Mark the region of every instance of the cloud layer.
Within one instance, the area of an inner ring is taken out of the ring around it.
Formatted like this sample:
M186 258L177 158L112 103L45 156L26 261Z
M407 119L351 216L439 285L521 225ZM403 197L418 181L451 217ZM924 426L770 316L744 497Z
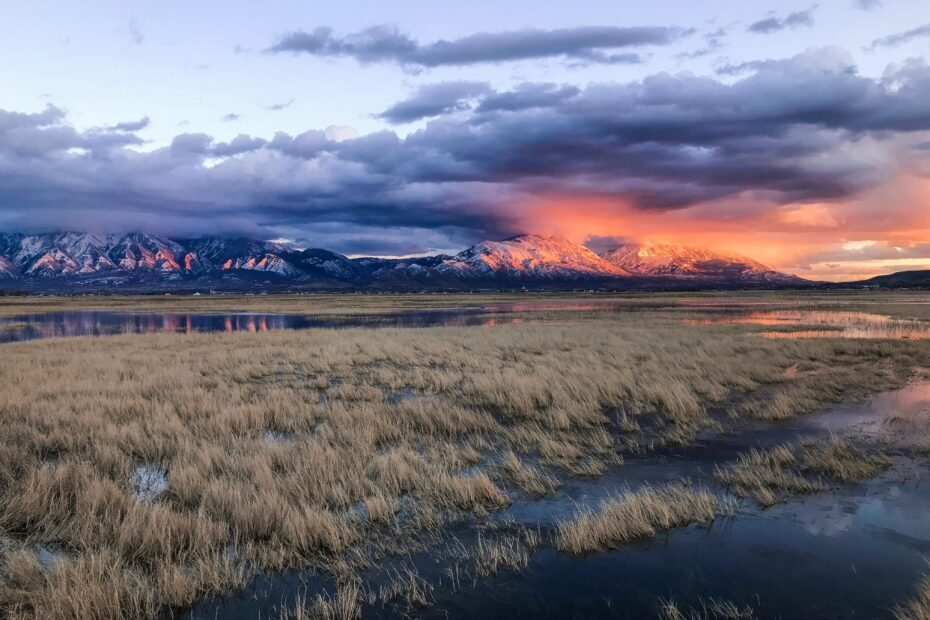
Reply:
M329 27L319 27L309 32L298 30L282 36L267 51L274 53L292 53L323 57L340 57L353 58L362 63L395 63L403 66L429 68L559 57L580 61L602 63L635 63L641 60L637 53L616 51L654 45L667 45L692 32L672 27L629 27L595 26L547 30L529 29L516 31L474 34L458 39L421 43L390 26L377 26L349 35L336 35Z
M356 252L361 239L377 240L378 251L404 253L454 247L481 239L525 231L544 216L536 205L558 198L570 202L597 199L599 209L688 213L699 208L704 218L795 217L794 227L833 225L804 205L845 203L904 174L927 174L927 151L912 146L927 143L930 126L930 67L920 60L889 68L880 80L860 76L847 53L826 47L788 59L758 63L734 83L693 75L660 73L635 82L594 84L584 88L568 85L529 83L501 92L481 82L447 82L425 87L381 113L391 123L432 118L424 127L402 138L389 130L358 136L341 127L262 137L243 134L225 143L203 133L181 133L167 146L149 151L139 150L148 118L85 131L74 130L62 109L52 106L34 114L0 111L0 229L85 228L88 221L112 229L142 228L182 235L223 232L294 238ZM876 217L874 211L850 209L848 219Z
M802 11L794 12L782 18L772 14L749 25L748 31L760 34L770 34L784 30L803 26L810 27L814 25L813 8Z
M916 39L925 38L930 38L930 23L928 23L903 32L896 33L879 38L874 40L870 47L873 49L884 47L894 47L908 43Z

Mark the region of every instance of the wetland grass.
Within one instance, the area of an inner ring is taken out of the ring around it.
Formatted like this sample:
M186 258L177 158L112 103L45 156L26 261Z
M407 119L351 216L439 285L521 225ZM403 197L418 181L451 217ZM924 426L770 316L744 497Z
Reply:
M871 478L890 465L889 458L879 451L856 445L849 440L833 436L826 440L804 441L799 446L781 445L766 450L752 449L738 458L733 464L716 468L715 477L740 497L752 497L761 505L767 507L775 504L784 494L805 494L818 492L826 489L829 483L845 483L861 481Z
M167 334L50 340L3 345L0 375L0 540L12 540L12 548L0 552L0 614L13 618L151 618L209 595L239 589L254 573L311 567L350 583L374 547L402 551L455 522L473 522L508 505L519 492L534 498L551 493L566 476L597 476L621 463L620 450L686 442L714 423L707 408L762 388L806 390L782 415L797 415L850 395L901 385L915 368L930 365L926 346L909 341L765 340L736 325L688 327L676 316L659 313L480 329L440 328L176 335ZM628 494L559 528L560 547L583 553L671 527L714 518L718 500L706 491L678 485ZM822 476L856 477L862 471L829 450L808 468ZM519 567L529 544L485 548L486 566ZM349 592L308 604L326 617L351 617L355 609ZM158 472L156 491L140 493L138 471ZM36 559L38 545L55 550L58 559L48 567Z
M627 490L605 500L596 509L584 508L570 519L559 523L557 530L557 547L561 550L577 554L606 550L637 539L652 537L660 532L698 522L709 522L716 517L721 503L714 494L686 483L675 483L655 488L647 487L634 491Z
M917 591L913 598L905 604L896 608L894 613L897 620L930 620L930 577L926 577L918 584Z

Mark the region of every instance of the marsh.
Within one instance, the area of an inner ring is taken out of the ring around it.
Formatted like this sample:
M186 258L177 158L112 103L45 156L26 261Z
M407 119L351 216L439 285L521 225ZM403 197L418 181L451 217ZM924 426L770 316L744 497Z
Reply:
M930 390L923 390L930 367L930 341L913 336L930 325L930 298L892 294L784 294L578 296L290 296L276 297L19 299L1 302L12 332L33 329L33 338L0 347L0 609L11 618L464 616L525 617L682 615L780 617L920 616L930 538L918 509L927 492L912 482L930 470ZM826 588L786 591L762 585L771 576L796 584L837 568L841 558L873 571L877 559L896 563L885 580L842 572ZM95 325L106 325L115 310L118 320L155 328L42 333L36 326L75 313L97 312ZM854 516L846 530L816 537L797 522L844 500ZM282 318L269 329L228 329L225 317L253 313ZM807 544L807 562L788 577L783 566L749 551L764 544L763 557L791 557ZM548 586L571 573L600 575L561 593ZM878 524L894 536L856 536ZM771 338L812 328L819 337ZM858 510L880 496L882 507Z

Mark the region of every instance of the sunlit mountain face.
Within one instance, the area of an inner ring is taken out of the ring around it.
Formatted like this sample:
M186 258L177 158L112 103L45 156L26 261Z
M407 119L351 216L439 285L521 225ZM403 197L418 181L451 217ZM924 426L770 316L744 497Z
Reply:
M603 259L631 274L643 276L667 276L685 278L781 282L800 281L798 277L778 272L755 260L739 255L712 251L707 249L677 246L665 244L629 243L603 253Z
M44 235L3 235L0 275L7 288L26 287L46 288L90 287L96 290L114 290L128 283L142 289L209 286L252 289L271 284L279 287L388 288L422 288L447 289L536 287L575 288L581 286L612 289L645 287L713 287L808 286L813 283L773 270L758 262L744 257L670 245L625 244L600 252L558 236L528 234L497 241L482 241L455 255L435 255L404 259L352 258L323 249L298 249L284 244L241 238L204 238L180 240L138 233L120 236L63 233Z

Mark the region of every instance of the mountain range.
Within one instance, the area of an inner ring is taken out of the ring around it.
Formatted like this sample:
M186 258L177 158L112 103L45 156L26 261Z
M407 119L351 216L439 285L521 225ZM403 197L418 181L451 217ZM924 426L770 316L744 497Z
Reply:
M298 249L283 244L244 238L207 237L192 239L174 239L142 233L115 235L66 232L40 235L0 234L0 287L30 290L144 290L218 288L229 290L300 288L334 289L361 288L409 290L418 289L451 290L531 288L689 288L804 287L815 283L771 269L749 258L702 249L667 245L628 243L599 254L584 246L562 238L527 234L499 241L483 241L453 256L439 255L411 258L351 258L323 249Z

